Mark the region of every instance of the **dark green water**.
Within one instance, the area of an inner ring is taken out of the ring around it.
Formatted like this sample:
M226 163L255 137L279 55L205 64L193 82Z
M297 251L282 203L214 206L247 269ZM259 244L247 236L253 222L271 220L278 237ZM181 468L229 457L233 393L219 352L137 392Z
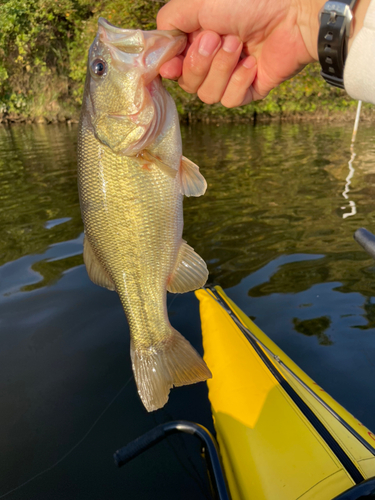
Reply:
M118 471L113 464L112 452L161 422L177 419L195 420L212 429L205 384L175 389L166 408L148 415L139 401L131 375L128 327L117 296L90 283L82 262L82 229L76 184L76 127L20 126L0 131L0 499L173 499L210 498L198 444L191 438L172 437ZM349 167L352 124L328 124L248 126L196 126L182 129L185 155L198 163L209 184L206 196L185 201L185 238L209 264L210 281L224 286L229 296L319 384L371 429L375 429L375 299L375 265L355 243L351 234L362 225L375 232L375 135L372 129L361 124L356 142L354 163ZM171 323L201 351L198 305L193 294L168 297Z

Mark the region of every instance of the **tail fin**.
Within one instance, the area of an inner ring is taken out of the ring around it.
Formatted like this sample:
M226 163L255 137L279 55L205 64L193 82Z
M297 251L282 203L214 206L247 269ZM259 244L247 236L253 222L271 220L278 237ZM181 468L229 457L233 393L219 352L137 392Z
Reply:
M161 345L142 351L134 349L133 343L131 341L131 354L133 370L139 395L144 405L149 412L156 410L164 406L168 400L170 389L174 386L179 386L191 384L206 380L212 377L211 373L204 361L187 340L177 331L172 328L172 335L167 337L166 341Z

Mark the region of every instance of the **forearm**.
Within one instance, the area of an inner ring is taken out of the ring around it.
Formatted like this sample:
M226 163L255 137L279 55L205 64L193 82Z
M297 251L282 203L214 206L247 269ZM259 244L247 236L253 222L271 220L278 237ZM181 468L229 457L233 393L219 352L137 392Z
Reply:
M353 32L349 39L348 47L348 51L350 51L353 42L360 30L363 26L366 13L370 4L370 0L358 0L354 10L353 28Z
M375 66L374 62L375 46L375 0L370 1L372 2L367 2L367 8L365 13L362 18L362 24L358 26L356 36L352 36L352 43L345 66L344 75L344 82L346 91L352 98L375 104ZM360 0L359 7L364 8L363 3L366 0ZM361 21L357 20L359 25Z

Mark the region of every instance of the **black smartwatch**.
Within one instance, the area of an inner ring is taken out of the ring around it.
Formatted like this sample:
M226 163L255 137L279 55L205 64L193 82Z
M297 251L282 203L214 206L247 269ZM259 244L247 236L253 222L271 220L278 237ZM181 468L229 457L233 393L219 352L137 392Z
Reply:
M320 21L320 26L318 38L318 51L319 61L322 68L321 75L329 84L343 89L344 85L343 78L345 61L347 56L348 39L351 32L351 25L353 17L353 9L357 0L342 0L340 1L330 1L326 2L319 15Z

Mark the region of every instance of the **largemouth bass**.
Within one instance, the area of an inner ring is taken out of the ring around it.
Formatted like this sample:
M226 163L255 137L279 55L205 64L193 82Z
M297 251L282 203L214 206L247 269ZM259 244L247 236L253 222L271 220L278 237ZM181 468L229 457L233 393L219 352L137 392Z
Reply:
M90 279L95 283L118 293L130 327L132 365L139 395L147 411L153 411L165 405L171 388L206 380L212 376L203 360L186 339L170 325L166 304L166 292L183 293L204 286L208 275L206 264L182 238L183 221L182 206L183 196L200 196L206 191L206 182L196 165L183 156L177 111L174 102L162 85L158 72L161 64L183 51L187 37L179 31L144 31L117 28L100 17L97 35L89 50L88 65L79 131L78 156L78 174L81 211L84 224L84 260Z

